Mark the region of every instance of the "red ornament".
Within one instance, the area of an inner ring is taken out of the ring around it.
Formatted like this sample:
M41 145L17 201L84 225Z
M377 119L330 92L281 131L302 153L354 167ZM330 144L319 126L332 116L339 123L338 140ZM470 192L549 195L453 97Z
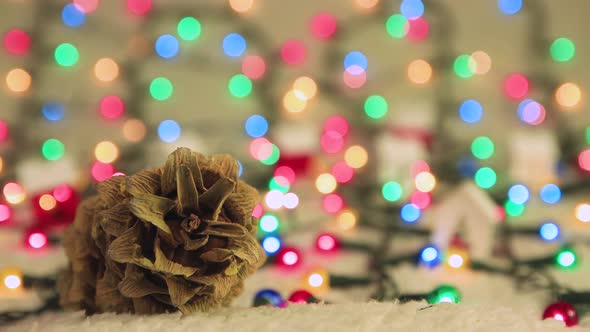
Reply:
M289 296L288 301L290 302L302 304L302 303L306 303L315 302L314 300L315 300L314 296L308 291L304 290L296 290Z
M565 325L569 327L574 326L578 324L578 316L576 311L574 307L568 303L563 301L559 301L551 304L547 307L543 313L543 319L551 318L556 320L563 321Z
M151 10L152 6L152 0L128 0L127 2L127 6L130 12L133 14L137 15L142 16L146 14Z
M63 184L64 185L59 185L47 192L38 193L32 197L33 207L33 212L38 224L45 226L54 226L68 224L74 220L77 208L80 201L79 195L70 186Z

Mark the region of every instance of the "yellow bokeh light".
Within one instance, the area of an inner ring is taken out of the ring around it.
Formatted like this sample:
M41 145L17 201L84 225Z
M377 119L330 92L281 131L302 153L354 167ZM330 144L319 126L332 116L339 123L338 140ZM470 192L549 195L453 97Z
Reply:
M366 9L370 9L376 6L379 2L379 0L355 0L355 3L361 8Z
M352 211L347 209L343 211L338 215L337 219L337 223L339 227L343 230L349 230L354 229L357 223L357 218L356 214Z
M471 57L469 58L468 65L470 70L474 73L480 75L486 74L491 69L492 61L490 57L486 52L480 50L472 53Z
M57 204L56 200L52 195L48 194L43 194L39 199L39 205L43 210L48 211L49 211L55 208Z
M426 61L422 59L413 60L408 66L407 71L408 78L411 82L417 84L424 84L430 81L432 74L432 68L430 64Z
M428 172L420 172L420 173L416 175L415 180L414 178L416 188L418 191L425 192L430 192L435 188L436 184L436 179L432 173Z
M230 7L235 11L240 13L244 13L251 9L254 3L254 0L229 0Z
M1 156L0 158L0 174L2 173L3 167L3 160Z
M146 134L146 127L143 121L136 119L128 119L124 124L122 129L124 138L129 141L136 143L142 141Z
M358 145L355 145L348 148L345 152L344 159L348 166L355 168L361 168L365 166L368 161L368 155L367 151L363 147Z
M6 84L9 90L14 92L21 93L26 91L30 88L31 82L31 77L29 73L25 70L20 68L16 68L9 71L6 76Z
M16 183L12 182L10 182L5 185L3 189L3 193L7 202L11 204L18 204L24 201L26 197L25 191L24 190L22 186Z
M317 189L320 193L327 194L332 193L337 187L337 183L335 178L332 174L326 173L324 173L319 175L316 179L315 184Z
M96 77L99 81L106 82L110 82L114 80L118 77L119 73L119 67L113 59L109 58L100 58L96 63L94 67L94 73Z
M0 290L16 291L22 288L22 272L19 268L15 267L5 267L0 270Z
M570 82L568 82L563 84L558 87L555 93L555 97L558 104L564 107L569 108L574 107L579 104L581 100L582 94L581 90L579 86Z
M445 262L447 267L456 270L463 270L467 269L470 265L470 260L468 252L464 248L458 247L450 247L447 252Z
M303 288L313 293L314 295L318 294L322 294L328 291L330 287L329 277L329 273L323 268L313 268L303 275Z
M112 163L118 158L119 154L119 150L117 146L112 142L108 141L104 141L97 144L94 151L95 156L97 160L103 163Z
M300 112L304 110L307 104L306 100L303 100L297 97L295 91L291 90L290 91L286 93L283 99L283 105L287 111L294 113L296 113Z
M293 88L294 93L298 98L306 101L312 98L316 95L317 91L317 84L313 79L309 77L304 76L298 78L294 81Z

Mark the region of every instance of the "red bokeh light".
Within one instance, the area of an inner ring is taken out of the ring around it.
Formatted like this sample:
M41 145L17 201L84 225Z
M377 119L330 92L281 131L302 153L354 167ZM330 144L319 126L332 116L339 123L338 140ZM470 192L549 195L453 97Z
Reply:
M9 206L5 204L0 204L0 224L8 222L11 216L11 210Z
M336 20L334 16L328 13L320 13L315 15L312 19L310 24L312 33L316 38L321 39L328 39L335 34L337 28L337 24Z
M39 231L35 231L28 234L26 242L29 247L35 249L40 249L46 246L48 242L48 238L47 235Z
M30 47L31 41L30 37L25 31L17 29L12 29L7 32L4 37L4 46L8 53L15 55L23 55L27 53Z
M300 264L301 260L301 255L297 249L290 247L286 248L284 248L279 251L276 256L278 264L285 267L294 267Z
M99 3L99 0L73 0L74 5L78 8L77 9L86 14L94 12L98 7Z
M305 46L301 41L295 40L289 40L284 43L281 49L281 56L284 62L290 65L297 65L301 64L305 61L306 57L306 50Z
M422 210L422 209L426 209L432 202L432 198L430 194L425 192L416 191L411 195L410 199L410 203L411 203L417 206Z
M285 178L288 182L290 184L294 183L296 177L295 173L291 167L287 166L280 166L275 169L274 174L275 177L280 177Z
M109 96L106 96L101 99L99 106L100 112L103 117L109 120L113 120L118 118L122 116L126 107L120 97L112 95Z
M260 218L263 214L264 213L264 209L262 205L263 204L258 203L254 208L252 214L252 216L256 218Z
M339 195L334 193L325 196L322 201L322 204L325 211L329 213L334 214L338 213L344 206L344 202L342 197Z
M429 24L426 19L422 17L417 18L408 20L409 25L409 29L407 35L408 40L415 42L421 41L427 38L429 34Z
M589 171L590 171L590 149L586 149L586 150L581 151L578 156L578 162L579 166L582 170Z
M6 122L0 120L0 142L2 142L6 140L9 136L9 128Z
M417 174L424 172L430 172L430 167L426 161L422 160L418 160L414 162L411 167L411 171L412 177L416 177Z
M337 238L330 234L322 234L317 237L316 242L316 247L319 251L332 253L333 252L337 251L339 247L339 242Z
M510 74L506 79L504 83L504 91L507 97L514 99L520 99L526 96L529 92L529 80L524 75L520 74Z
M65 184L63 184L55 187L52 194L54 198L55 198L57 202L62 202L62 203L67 201L72 197L73 193L73 192L72 188Z
M342 135L337 132L333 131L328 131L323 133L320 139L320 144L323 150L327 153L336 153L342 150L344 146L344 140Z
M254 80L262 78L264 76L266 69L266 64L263 58L259 56L255 55L247 56L242 63L242 73L249 78Z
M127 0L127 7L131 13L142 16L146 14L151 10L152 6L152 0Z
M348 165L345 161L340 161L336 163L335 163L332 168L332 174L335 178L338 183L346 183L353 179L354 173L354 169Z
M338 133L342 136L344 137L348 134L349 128L349 124L345 117L338 115L334 115L336 116L330 116L324 123L323 128L323 132L334 131Z
M92 165L91 172L92 176L96 181L101 182L111 177L112 177L115 172L113 165L109 163L102 163L97 161Z
M352 89L357 89L362 87L366 82L367 78L366 71L361 67L357 65L352 65L344 70L343 75L343 81L346 86Z

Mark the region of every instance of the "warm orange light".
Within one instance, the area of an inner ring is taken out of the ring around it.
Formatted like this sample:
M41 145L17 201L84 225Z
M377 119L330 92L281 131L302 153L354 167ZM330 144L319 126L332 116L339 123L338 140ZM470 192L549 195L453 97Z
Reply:
M446 258L445 262L447 267L457 270L463 270L467 269L470 265L470 258L468 252L464 248L458 247L450 247L446 254Z
M2 293L2 290L9 291L14 291L18 290L22 288L22 272L19 268L13 267L5 267L0 270L0 293Z
M296 97L302 100L306 101L312 98L316 95L317 91L317 85L314 80L309 77L304 76L297 78L294 82L293 87L293 91Z
M55 208L57 204L56 200L52 195L48 194L43 194L39 199L39 205L43 210L48 211L49 211Z
M142 120L136 119L128 119L124 124L122 129L124 138L129 141L136 143L141 141L145 137L146 133L146 127Z
M30 88L31 82L31 77L29 73L25 70L20 68L16 68L9 71L6 76L6 84L9 90L19 93L26 92Z
M283 105L287 111L294 113L296 113L300 112L304 110L307 104L306 100L303 100L297 97L296 93L292 90L290 90L290 91L286 93L283 99Z
M423 192L429 192L433 190L435 188L436 184L436 179L432 173L428 172L421 172L415 176L415 185L417 190Z
M323 268L319 267L311 269L306 273L304 274L303 281L303 288L315 294L320 294L324 293L329 290L330 287L329 276L328 272Z
M254 4L254 0L229 0L230 7L235 11L240 13L244 13L250 10Z
M100 58L95 64L94 69L94 73L97 79L102 82L110 82L114 80L118 77L119 73L119 67L113 59L109 58Z
M113 142L107 141L102 141L96 145L94 152L95 156L97 160L103 163L112 163L118 158L119 154L119 150L117 146Z
M358 145L355 145L348 148L345 152L344 159L347 164L353 168L360 168L366 165L368 159L368 155L367 151L363 147Z
M355 0L356 3L360 8L365 9L370 9L376 6L379 2L379 0Z
M355 213L353 211L347 209L343 211L338 215L337 219L337 223L341 229L346 230L350 230L354 228L356 226L357 222L357 217Z
M327 194L331 193L336 189L337 185L337 184L336 180L332 174L328 173L324 173L319 175L316 179L315 184L317 189L320 193Z
M579 86L570 82L568 82L563 84L558 87L555 93L555 97L558 104L566 108L571 108L577 106L581 100L582 94L581 90Z
M426 61L421 59L418 59L413 61L408 65L407 72L408 77L411 82L417 84L424 84L431 80L432 72L432 68L430 64Z
M492 61L490 57L486 52L480 50L474 52L469 59L468 64L470 70L474 73L480 75L486 74L491 69Z
M20 203L25 200L26 196L25 192L22 186L14 182L10 182L6 184L5 185L3 189L3 193L7 202L11 204L16 204Z

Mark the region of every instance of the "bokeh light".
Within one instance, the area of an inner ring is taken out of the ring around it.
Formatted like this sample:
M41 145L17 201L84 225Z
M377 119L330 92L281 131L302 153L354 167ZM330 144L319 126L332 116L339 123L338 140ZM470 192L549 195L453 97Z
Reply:
M413 42L418 42L423 40L428 37L430 31L430 27L428 22L424 17L417 18L408 20L409 28L407 34L407 39Z
M386 24L386 30L389 35L394 38L400 39L406 36L409 30L409 23L407 18L400 14L393 14L387 19Z
M419 84L419 85L428 83L430 81L432 74L432 68L430 64L426 61L422 59L416 59L409 63L407 70L407 74L410 81L415 84Z
M251 55L246 57L242 63L242 73L251 79L255 80L259 79L263 77L266 71L266 64L263 58L259 56L255 55Z
M3 43L6 50L9 54L20 56L25 54L29 51L31 42L30 36L24 31L19 29L13 29L6 32L4 36Z
M3 194L6 201L11 204L18 204L24 201L26 197L25 189L19 184L14 182L9 182L4 185L3 190Z
M464 122L472 124L480 121L483 115L483 109L481 105L478 101L471 99L465 101L460 105L459 110L459 116Z
M99 0L73 0L74 5L81 11L86 14L94 12L98 7L99 3Z
M578 164L581 169L586 171L590 171L590 149L585 149L580 152L578 156Z
M201 24L196 18L192 17L183 17L179 22L177 26L177 32L179 36L182 40L189 41L196 40L201 34Z
M299 98L294 90L289 90L284 96L282 102L285 109L289 112L293 113L297 113L301 112L306 108L307 104L307 103L306 99Z
M561 197L561 191L559 187L557 185L553 184L545 184L541 189L540 193L540 197L542 201L548 204L555 204L560 201Z
M159 101L163 101L168 99L172 96L174 88L171 82L167 78L163 77L157 77L152 80L150 84L149 89L152 98Z
M113 142L109 141L103 141L98 143L95 147L94 152L95 158L99 161L103 163L112 163L118 158L119 154L119 150L117 146Z
M522 6L522 0L498 0L497 4L499 9L503 14L508 15L513 15L517 13L521 10Z
M299 204L299 198L296 194L292 192L287 192L283 197L283 206L288 209L292 209L296 208Z
M338 183L346 183L352 180L352 179L354 175L354 169L348 165L345 161L339 161L332 166L332 174Z
M357 217L355 213L351 210L347 209L341 211L341 213L337 216L336 221L338 226L343 230L350 230L354 228L356 226L357 222Z
M1 223L5 223L10 219L12 212L11 214L11 210L9 206L4 204L0 204L0 225Z
M578 105L581 101L582 93L580 87L576 84L571 82L567 82L560 85L557 89L555 95L556 100L559 105L565 108L572 108Z
M517 217L523 214L525 209L525 205L523 204L517 204L510 200L507 200L504 205L504 209L507 215L514 217Z
M271 156L273 148L273 144L265 138L261 137L262 138L257 138L251 141L249 148L252 157L257 160L263 160L268 158Z
M320 144L322 148L326 153L331 154L337 153L341 151L344 147L344 139L342 135L335 131L331 130L323 133L320 138Z
M387 114L388 110L388 104L384 97L377 95L374 95L367 97L364 103L364 110L366 115L371 118L375 119L379 119L383 117Z
M303 76L296 79L293 84L293 92L296 96L298 98L306 101L312 98L316 95L317 91L317 85L311 77Z
M415 205L410 203L405 205L401 208L401 212L400 212L402 220L408 223L412 223L417 222L421 215L421 213L420 209Z
M490 158L494 153L494 144L492 140L488 137L484 136L481 136L476 138L472 141L471 148L472 153L474 157L484 160Z
M130 142L136 143L142 141L145 136L147 132L147 129L143 121L138 119L129 119L125 121L122 129L124 138Z
M353 51L348 53L345 57L343 62L344 68L345 70L349 71L349 67L350 68L354 66L362 68L363 71L367 71L366 70L368 66L368 61L366 57L362 52L358 51ZM354 73L355 69L351 69Z
M223 38L222 47L226 55L232 57L238 57L242 55L246 51L247 45L245 38L241 34L235 33L230 33Z
M427 266L431 267L436 266L439 262L440 258L440 254L439 251L436 247L432 246L426 246L421 250L420 255L420 259L421 263Z
M510 201L516 204L522 204L526 203L529 199L530 195L529 191L527 187L521 184L517 184L512 186L511 186L508 192L508 197Z
M261 163L265 165L273 165L277 163L280 157L280 150L277 145L273 144L271 144L271 151L270 155L266 158L260 160Z
M267 254L272 255L278 252L281 248L281 242L279 238L275 236L267 236L262 242L262 246L264 250Z
M477 185L482 188L487 189L488 189L494 186L497 178L496 173L492 168L488 167L483 167L479 169L478 169L474 176L474 179Z
M250 95L252 91L252 83L250 79L246 76L242 74L236 74L229 79L228 85L228 89L231 95L237 98L244 98Z
M330 234L320 234L316 239L316 246L318 250L323 252L330 253L336 252L339 246L339 243L338 239L334 236Z
M335 193L333 193L326 195L322 200L322 205L324 210L329 213L333 214L337 213L342 210L344 206L344 202L343 198L339 195Z
M417 190L423 192L431 192L436 186L436 179L432 173L428 172L421 172L415 176L414 182Z
M332 174L326 173L324 173L319 175L316 179L315 184L316 188L320 193L327 194L331 193L336 190L337 186L337 182L335 178Z
M65 147L63 143L55 138L47 139L43 144L41 150L44 157L48 160L54 161L62 158L65 153Z
M49 121L60 121L64 118L65 112L65 108L63 104L62 103L54 102L48 102L42 105L42 113L45 118Z
M79 53L77 48L73 44L67 43L62 43L55 48L54 55L56 61L58 65L65 67L69 67L74 66L78 62L79 58Z
M159 124L158 129L158 135L161 140L165 142L170 143L176 141L180 137L181 133L181 127L176 121L172 120L164 120Z
M424 5L421 0L402 0L401 4L400 5L400 11L402 15L408 19L414 19L420 17L424 14Z
M179 43L177 39L173 36L169 34L166 34L159 36L155 43L155 51L161 58L168 59L175 57L179 51Z
M578 220L585 223L590 221L590 204L585 203L581 203L576 206L575 211L575 215Z
M64 24L70 27L80 27L85 23L86 17L85 13L80 10L76 5L71 3L66 5L65 5L63 9L61 14L62 20Z
M489 72L491 68L492 62L491 57L484 51L479 50L472 53L468 63L469 65L469 69L474 73L479 75L483 75Z
M99 109L100 113L104 118L108 120L112 120L117 119L122 116L125 110L125 105L121 98L117 96L111 95L110 96L106 96L102 98L99 104Z
M564 247L557 253L556 258L556 262L560 267L565 268L570 268L575 266L577 262L577 258L575 252L574 254L573 250L567 247Z
M279 228L279 220L275 215L271 214L264 214L260 219L258 224L261 230L266 233L272 233L276 232Z
M16 68L9 71L6 76L6 84L9 90L16 93L21 93L25 92L30 88L32 79L30 74L25 70L20 68Z
M344 116L338 115L333 115L326 119L323 126L324 132L333 131L340 135L340 136L345 137L348 133L350 127L348 122Z
M282 207L282 206L284 195L281 191L277 190L270 190L265 196L265 197L264 201L267 207L271 209L278 209Z
M428 208L432 202L432 196L429 192L415 191L410 197L410 198L409 202L415 205L422 210Z
M576 48L574 43L570 39L563 37L554 40L550 47L550 54L553 60L557 62L566 62L571 60L575 55Z
M53 196L57 202L62 202L62 203L67 201L72 197L74 193L72 188L66 184L62 184L55 187L52 193Z
M39 232L34 232L30 234L29 234L27 238L27 242L30 247L34 249L40 249L46 246L48 242L48 238L46 237L48 236L43 233Z
M261 115L256 114L251 116L246 120L245 125L245 129L248 136L255 138L264 136L268 130L268 122L265 117Z
M95 63L94 68L94 73L97 79L102 82L110 82L114 80L118 77L119 73L119 67L117 63L113 59L109 58L101 58Z
M282 59L286 64L291 65L300 65L305 61L306 57L306 50L305 46L301 41L297 40L288 40L282 45L281 50L281 55Z
M504 92L506 96L512 99L520 99L525 97L529 92L529 81L527 77L522 74L515 73L517 74L512 74L507 77L504 82Z
M3 142L9 138L10 132L8 125L5 121L0 120L0 142Z
M133 14L140 16L146 15L151 10L152 6L152 0L127 0L127 7L129 11Z
M318 13L311 18L310 26L313 36L319 39L328 39L333 36L336 32L337 26L336 18L332 14L328 13Z
M38 203L40 208L46 211L48 211L52 210L57 206L57 202L55 198L50 194L44 194L39 198Z
M345 151L344 159L349 166L356 169L361 168L367 164L368 160L368 154L366 149L359 145L354 145L350 147Z
M113 165L109 163L104 163L97 161L95 162L94 162L91 168L91 174L94 180L98 182L101 182L107 179L112 177L115 172Z
M454 61L453 65L453 69L456 75L461 78L468 78L472 76L474 74L469 65L472 60L471 61L471 56L466 54L460 54Z
M547 222L547 223L542 224L540 228L539 229L539 234L542 239L546 241L551 241L556 240L559 236L560 232L559 228L556 224L551 222Z
M245 13L249 11L253 6L254 2L254 0L229 0L230 7L235 11L239 13Z
M356 89L360 88L366 83L367 79L366 71L362 69L362 67L356 65L352 65L343 71L343 81L346 86L352 89Z
M544 122L546 116L546 112L544 106L532 99L526 99L519 103L517 111L519 117L522 121L531 125L538 125Z
M402 186L397 182L395 181L390 181L385 183L382 187L382 194L385 200L389 201L390 202L395 202L399 200L402 196L403 192Z

